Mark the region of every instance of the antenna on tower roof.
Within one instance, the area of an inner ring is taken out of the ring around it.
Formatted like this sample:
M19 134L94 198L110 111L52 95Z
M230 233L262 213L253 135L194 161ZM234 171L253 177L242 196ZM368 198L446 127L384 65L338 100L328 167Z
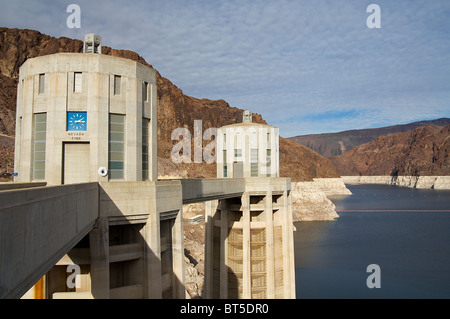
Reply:
M86 34L84 40L83 53L96 53L101 54L101 47L102 49L101 42L102 40L100 36L96 34Z
M251 114L250 110L244 110L243 115L243 123L244 123L248 122L246 123L252 122L252 112Z

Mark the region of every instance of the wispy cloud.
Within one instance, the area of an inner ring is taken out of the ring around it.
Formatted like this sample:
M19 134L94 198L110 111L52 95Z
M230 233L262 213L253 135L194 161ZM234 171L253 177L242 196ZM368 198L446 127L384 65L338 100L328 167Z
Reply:
M3 1L0 17L5 26L31 28L55 36L83 37L85 33L94 32L101 35L105 45L136 51L187 94L202 98L225 99L233 106L250 109L261 114L272 124L279 126L284 136L402 123L426 118L450 116L450 38L447 33L450 28L450 2L446 0L389 1L376 0L381 9L382 29L368 29L366 25L366 6L375 1L360 0L274 1L263 0L193 1L172 0L160 1L86 1L30 1ZM82 28L78 30L66 28L67 5L74 2L82 8Z

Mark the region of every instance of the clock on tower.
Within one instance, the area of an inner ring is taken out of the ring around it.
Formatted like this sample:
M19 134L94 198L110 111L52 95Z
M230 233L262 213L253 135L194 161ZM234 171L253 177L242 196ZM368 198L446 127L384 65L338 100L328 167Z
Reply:
M85 112L68 112L67 115L67 131L86 131L87 129L87 113Z

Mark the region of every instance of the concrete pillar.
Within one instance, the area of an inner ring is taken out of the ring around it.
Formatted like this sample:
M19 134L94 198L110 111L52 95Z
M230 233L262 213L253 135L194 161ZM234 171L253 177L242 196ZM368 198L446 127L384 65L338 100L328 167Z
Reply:
M144 239L144 270L145 278L144 297L147 299L162 299L161 266L161 257L160 234L160 222L159 215L156 210L156 202L155 198L149 198L152 208L148 217L146 225L142 228L142 236Z
M226 199L221 200L221 217L220 240L220 299L228 299L228 263L227 265L228 259L228 233L229 235L228 220L229 216L228 211L228 203Z
M158 177L158 173L157 169L158 167L157 162L158 164L157 155L157 119L157 93L156 82L153 84L151 84L151 108L150 106L151 114L150 121L149 125L150 125L149 139L150 143L149 152L149 180L156 181Z
M283 206L282 204L283 216L282 236L283 248L283 257L284 279L283 277L284 285L284 299L294 298L295 294L293 296L290 283L296 278L292 274L295 266L294 263L293 235L292 222L292 217L288 214L292 213L289 209L289 201L287 190L284 190L282 198Z
M109 95L110 79L109 75L93 73L88 76L88 85L87 104L90 108L89 128L88 129L91 135L97 135L97 139L91 139L91 177L92 181L104 182L108 181L108 176L100 176L97 170L101 167L108 167L108 146L109 116Z
M180 210L174 222L172 229L172 248L173 270L174 274L173 291L174 298L179 299L185 299L184 266L184 236L182 216L182 210Z
M214 251L216 247L214 247L214 238L213 234L214 230L214 218L217 210L218 204L217 200L205 202L205 222L206 220L205 229L205 270L204 289L205 298L209 299L213 299L213 263Z
M97 226L93 228L89 234L91 261L91 291L94 298L99 299L110 299L110 286L109 243L109 227L107 217L100 217L97 222Z
M250 260L251 252L250 239L251 235L250 230L250 197L248 192L245 192L241 198L243 214L242 218L243 230L243 283L243 299L251 299L251 265Z
M295 258L294 251L295 253L294 247L293 223L292 210L292 201L291 192L289 191L285 191L287 195L286 199L287 201L287 209L288 207L287 215L288 221L287 219L287 223L289 230L289 234L288 232L289 237L288 240L290 255L290 263L289 267L290 271L290 280L295 282ZM294 299L296 298L296 294L295 285L290 285L290 295L287 297Z
M48 86L46 83L47 95L48 99L47 106L46 146L45 169L45 180L48 185L60 185L62 181L62 147L58 133L66 130L65 126L67 95L67 74L64 72L55 72L52 74L47 74L44 81L48 82Z
M126 154L125 159L125 167L126 180L133 181L142 180L142 165L141 167L142 159L142 108L135 105L139 105L138 90L138 79L134 78L122 79L122 83L126 83L126 115L125 119L126 123L125 128L126 131L125 136L126 139L125 144L126 148L125 150ZM125 87L121 89L125 89Z
M274 252L274 244L273 221L273 211L272 188L269 183L268 189L266 195L265 204L266 242L266 272L267 276L266 281L266 298L272 299L275 298L275 275Z

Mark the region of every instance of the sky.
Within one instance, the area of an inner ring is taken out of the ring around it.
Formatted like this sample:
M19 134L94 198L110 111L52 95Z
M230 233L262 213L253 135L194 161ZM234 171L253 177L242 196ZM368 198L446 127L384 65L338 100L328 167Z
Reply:
M55 37L65 36L82 40L87 33L98 33L103 39L102 45L135 51L186 94L198 98L223 99L232 106L258 113L270 124L279 127L282 137L395 125L450 116L450 0L245 0L190 0L126 1L118 0L98 1L0 0L0 27L33 29ZM70 28L67 21L74 12L66 10L71 3L80 7L80 28ZM371 4L379 5L379 16L366 8ZM380 22L380 28L369 28L368 22Z

